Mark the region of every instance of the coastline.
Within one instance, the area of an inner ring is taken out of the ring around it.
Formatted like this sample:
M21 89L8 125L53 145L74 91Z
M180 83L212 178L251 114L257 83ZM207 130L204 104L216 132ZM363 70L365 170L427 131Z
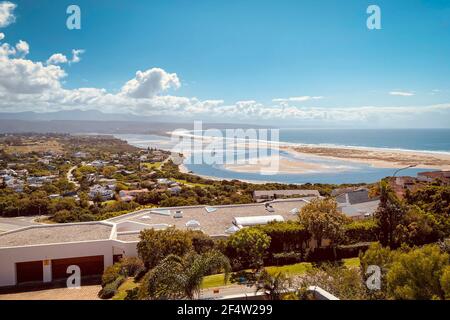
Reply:
M395 149L364 148L350 147L335 147L309 146L280 146L280 150L299 155L312 155L326 159L341 160L356 163L362 163L370 165L377 168L399 168L413 164L417 167L424 168L446 170L450 170L450 154L434 152L416 151L406 151Z
M369 165L375 168L399 168L414 164L418 167L438 170L450 170L450 151L406 150L408 149L349 146L295 143L283 142L274 142L270 144L270 148L289 153L295 156L312 156L326 160L337 160ZM288 174L293 173L299 174L326 170L328 166L322 166L301 160L295 161L284 161L280 159L280 168L279 172ZM245 172L254 173L260 171L262 164L253 165L245 164L234 164L224 166L228 170L238 172ZM196 138L200 137L189 132L173 134L187 137ZM252 141L246 145L251 148L258 148L258 141ZM204 137L207 143L216 138ZM238 142L237 146L245 147L245 143Z
M364 172L364 167L383 170L390 169L396 169L412 165L423 171L432 170L450 170L450 152L395 149L370 147L325 145L321 144L307 144L280 142L275 142L268 147L274 150L278 150L280 154L278 170L273 170L277 176L299 175L298 179L302 180L299 176L315 174L332 176L338 174L345 176L347 171L351 176L355 172ZM241 162L223 165L222 169L240 176L235 178L214 176L214 171L202 173L192 172L192 174L208 179L218 181L235 179L252 183L265 183L277 181L269 177L263 181L246 179L241 174L261 174L270 172L270 163L274 159L260 159L263 161L253 162ZM239 141L236 146L241 149L258 147L258 141L252 141L246 144ZM179 170L183 173L191 173L190 169L180 161ZM207 137L203 142L203 148L211 144L216 138ZM193 138L198 136L183 132L182 135ZM167 149L168 145L161 144L160 149ZM185 151L185 157L190 156ZM135 145L131 139L130 144ZM361 177L354 180L361 180Z

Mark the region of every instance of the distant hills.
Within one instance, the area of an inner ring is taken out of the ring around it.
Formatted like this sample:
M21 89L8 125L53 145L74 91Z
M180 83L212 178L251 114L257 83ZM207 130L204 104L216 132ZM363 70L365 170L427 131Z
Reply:
M97 110L82 110L76 109L74 110L68 110L44 113L30 112L4 113L0 113L0 119L5 120L15 120L38 121L67 120L89 121L93 120L100 121L147 121L151 122L157 120L153 117L138 116L129 114L104 113Z
M110 134L114 133L119 134L164 134L169 131L181 128L184 129L193 129L193 122L187 122L176 121L167 117L156 117L138 116L130 114L120 114L106 113L96 110L67 110L62 111L43 113L32 112L0 113L0 133L20 133L25 132L48 133L91 133ZM203 129L214 128L220 129L233 128L250 128L270 127L266 126L220 123L203 123Z

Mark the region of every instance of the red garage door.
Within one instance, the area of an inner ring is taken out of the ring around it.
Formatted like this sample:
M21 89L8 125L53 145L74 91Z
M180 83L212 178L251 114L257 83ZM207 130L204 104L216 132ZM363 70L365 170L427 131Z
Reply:
M90 256L88 257L80 257L64 259L60 259L52 260L52 279L54 280L67 278L70 274L67 274L67 268L72 265L80 266L81 273L81 277L96 275L102 275L104 268L104 256Z
M31 261L33 262L28 262L16 263L16 268L17 282L18 284L26 282L38 282L36 281L42 282L43 280L43 265L42 261Z

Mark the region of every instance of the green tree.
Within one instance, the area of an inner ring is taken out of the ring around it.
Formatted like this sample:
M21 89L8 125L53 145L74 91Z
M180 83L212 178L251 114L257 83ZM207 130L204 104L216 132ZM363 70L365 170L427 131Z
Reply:
M337 203L332 199L315 199L302 208L299 214L299 221L313 236L317 241L319 248L321 245L323 239L330 239L332 246L338 243L345 237L345 224L349 222L348 218L337 210Z
M163 259L156 267L149 271L143 279L138 294L139 299L160 299L164 300L173 299L194 299L194 297L199 295L203 278L213 272L225 271L225 283L228 279L231 268L229 261L224 255L217 251L210 251L201 255L191 252L182 257L175 255L170 255Z
M244 265L252 267L258 270L263 264L263 260L264 254L269 247L272 239L260 230L256 228L245 228L240 230L234 234L228 239L228 243L236 252L238 256L238 260Z
M397 246L398 240L397 227L400 225L405 214L405 210L393 193L390 190L386 182L383 180L380 184L380 203L378 208L375 213L375 218L377 222L380 229L380 240L383 245L393 247Z
M446 300L450 300L450 265L446 267L443 272L440 281L441 287L444 292L445 298Z
M169 228L164 230L159 230L149 229L141 231L140 236L140 241L137 246L138 254L144 263L147 269L150 269L154 267L166 257L172 254L178 256L182 256L193 248L192 242L192 238L188 232L173 228Z
M441 281L444 274L444 270L449 266L449 255L442 252L438 246L434 245L427 245L421 248L414 249L408 252L400 253L395 257L394 261L390 267L386 277L387 281L388 291L391 297L395 299L410 299L414 300L437 299L445 299L445 293L441 285Z
M397 228L396 233L396 241L400 243L406 243L411 246L416 245L421 245L436 242L444 237L445 234L441 227L440 218L430 213L426 212L417 206L414 205L410 207L404 216L401 223Z
M106 166L102 169L102 173L105 177L110 178L112 178L115 173L116 173L117 169L115 166Z
M380 290L369 290L367 291L371 299L387 299L387 286L386 275L390 267L394 260L395 252L390 250L391 249L387 247L383 247L379 242L370 245L369 249L365 253L360 255L360 263L361 273L363 276L365 282L370 275L366 273L369 266L376 266L380 267L381 271L381 277L380 282L381 286Z
M256 288L256 293L262 292L271 300L282 300L283 296L288 293L292 283L291 279L281 272L279 272L274 275L272 275L265 270L263 270L260 274L257 279Z
M303 299L308 298L308 288L311 286L317 286L327 291L342 300L367 300L365 283L362 280L361 272L356 268L348 268L344 266L335 264L324 264L317 268L311 268L300 278L298 283L300 294Z

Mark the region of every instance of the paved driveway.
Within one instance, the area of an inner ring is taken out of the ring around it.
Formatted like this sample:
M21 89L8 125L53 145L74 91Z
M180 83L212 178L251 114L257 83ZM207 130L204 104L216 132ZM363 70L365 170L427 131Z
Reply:
M87 286L83 286L79 289L57 288L47 289L36 291L24 292L16 293L0 294L0 300L99 300L97 295L101 288L101 285L91 285Z

